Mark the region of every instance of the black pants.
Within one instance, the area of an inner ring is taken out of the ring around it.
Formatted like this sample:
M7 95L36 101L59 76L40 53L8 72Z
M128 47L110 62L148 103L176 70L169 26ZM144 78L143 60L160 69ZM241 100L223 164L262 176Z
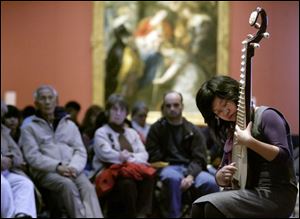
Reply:
M141 181L136 180L127 178L123 178L119 177L116 182L112 191L106 195L107 207L107 216L110 218L133 218L137 217L137 215L141 214L145 215L151 213L152 209L152 198L155 178L147 178Z

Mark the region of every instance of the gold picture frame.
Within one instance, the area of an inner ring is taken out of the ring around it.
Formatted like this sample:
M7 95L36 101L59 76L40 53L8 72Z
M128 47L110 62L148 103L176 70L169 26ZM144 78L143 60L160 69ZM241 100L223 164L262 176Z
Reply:
M104 106L105 102L105 60L107 56L107 42L106 40L108 32L106 28L107 22L105 19L106 10L112 9L107 7L107 2L103 1L93 2L93 22L91 43L92 49L92 64L93 78L92 76L93 84L93 102ZM216 65L214 71L220 74L228 74L228 51L229 41L228 37L229 25L228 17L229 11L229 2L220 1L213 2L216 6L217 19L216 32L216 52L215 59ZM190 111L184 110L183 114L187 119L195 124L200 126L205 124L201 115L197 110ZM147 120L150 124L156 121L161 115L161 113L157 106L155 110L150 110ZM198 4L198 2L190 1L185 1L182 3L193 5ZM139 8L143 5L147 3L140 3ZM167 4L167 2L162 1L161 4ZM161 99L163 94L159 92ZM137 3L142 1L136 1ZM118 2L114 3L118 5ZM182 98L185 98L184 94ZM194 104L192 103L188 105Z

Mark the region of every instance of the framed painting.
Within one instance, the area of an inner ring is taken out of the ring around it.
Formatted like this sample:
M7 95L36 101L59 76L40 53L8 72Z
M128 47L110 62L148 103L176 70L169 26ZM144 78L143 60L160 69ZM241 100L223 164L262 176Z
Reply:
M203 120L195 104L195 95L201 84L216 74L228 74L228 2L208 1L199 2L195 1L103 1L94 3L92 44L93 52L93 102L104 105L105 101L110 94L115 93L123 94L131 105L136 101L143 101L148 105L150 110L147 120L152 123L161 116L160 110L164 93L171 90L182 93L184 105L184 116L191 121L198 125L204 125Z

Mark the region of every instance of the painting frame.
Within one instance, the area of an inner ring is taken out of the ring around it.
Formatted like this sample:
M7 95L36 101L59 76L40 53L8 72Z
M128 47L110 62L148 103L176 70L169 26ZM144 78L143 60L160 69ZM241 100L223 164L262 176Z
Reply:
M101 1L101 2L95 1L97 2L93 2L93 21L91 42L92 52L92 82L93 86L92 91L93 98L92 99L93 103L99 104L103 106L105 105L105 87L104 83L105 79L105 60L106 56L105 41L105 18L104 16L106 8L105 7L105 2ZM218 23L217 28L217 38L216 42L217 50L216 59L217 61L216 66L216 70L217 74L228 74L229 64L228 52L229 44L229 17L228 19L229 11L229 2L217 2ZM188 112L184 111L183 114L187 119L197 125L201 126L205 125L202 115L198 111L192 112ZM148 115L147 120L148 123L154 123L157 119L161 117L161 112L158 110L151 110Z

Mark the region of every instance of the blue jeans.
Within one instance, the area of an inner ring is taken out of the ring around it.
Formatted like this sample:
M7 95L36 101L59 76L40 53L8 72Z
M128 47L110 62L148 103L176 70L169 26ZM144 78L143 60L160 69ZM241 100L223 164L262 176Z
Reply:
M163 185L162 191L164 196L166 200L162 204L167 205L165 206L166 212L163 212L164 216L170 218L177 218L181 216L182 198L182 191L180 187L181 185L181 181L187 174L187 165L171 165L164 168L162 168L159 174L160 180L162 181ZM215 177L208 172L202 171L195 177L193 185L192 185L200 196L219 191L219 186L216 184Z

